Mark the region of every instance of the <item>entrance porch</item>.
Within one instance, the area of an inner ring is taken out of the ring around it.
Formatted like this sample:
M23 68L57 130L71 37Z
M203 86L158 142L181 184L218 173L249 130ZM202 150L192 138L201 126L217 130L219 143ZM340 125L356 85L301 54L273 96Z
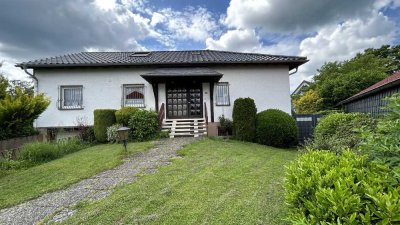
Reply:
M159 117L160 126L164 130L168 130L171 138L178 136L195 136L207 135L208 122L214 122L214 108L213 104L214 94L214 83L218 82L223 75L216 71L206 68L190 68L185 67L181 68L165 68L159 69L141 76L152 85L155 99L155 107Z

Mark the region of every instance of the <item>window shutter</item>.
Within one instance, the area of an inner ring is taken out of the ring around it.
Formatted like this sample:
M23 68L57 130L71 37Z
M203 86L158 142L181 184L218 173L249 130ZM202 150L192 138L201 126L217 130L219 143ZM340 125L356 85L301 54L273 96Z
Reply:
M61 97L62 99L61 94L61 88L59 84L57 88L58 92L58 97L56 107L59 109L61 109L61 102L62 101Z

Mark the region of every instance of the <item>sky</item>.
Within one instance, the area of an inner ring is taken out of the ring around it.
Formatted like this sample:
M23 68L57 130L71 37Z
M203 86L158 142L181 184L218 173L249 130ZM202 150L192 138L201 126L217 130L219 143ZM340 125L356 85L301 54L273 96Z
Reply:
M84 51L115 51L208 49L264 53L269 54L306 56L310 61L299 68L298 72L290 77L292 91L303 80L310 80L325 62L346 60L367 48L376 48L386 44L393 45L400 44L400 0L218 0L38 0L0 0L0 61L4 63L0 70L9 79L27 80L28 76L14 65L18 62Z

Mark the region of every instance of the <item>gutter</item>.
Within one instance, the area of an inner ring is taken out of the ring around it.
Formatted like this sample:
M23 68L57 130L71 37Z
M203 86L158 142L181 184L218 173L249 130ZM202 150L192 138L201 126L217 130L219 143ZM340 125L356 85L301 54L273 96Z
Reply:
M290 73L289 72L289 76L290 76L298 72L298 66L294 69L296 70Z
M33 79L36 81L36 93L38 93L39 89L39 83L37 77L33 74L28 71L27 72L27 68L26 65L22 65L21 67L27 75L28 75Z

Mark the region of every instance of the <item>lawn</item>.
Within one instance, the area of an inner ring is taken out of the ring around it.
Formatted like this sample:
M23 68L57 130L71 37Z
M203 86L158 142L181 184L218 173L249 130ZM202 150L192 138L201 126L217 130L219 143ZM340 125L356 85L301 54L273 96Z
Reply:
M10 174L0 178L0 208L8 207L40 196L45 193L64 188L80 180L94 175L104 170L112 168L120 164L124 155L121 145L104 144L91 147L65 156L59 159L43 164L23 170L16 171ZM147 142L133 143L128 145L128 153L143 151L151 147L153 143Z
M245 142L206 139L188 146L179 152L184 158L174 159L171 165L160 168L159 172L143 176L134 183L120 187L111 196L96 202L79 204L77 213L63 223L68 224L206 224L285 224L284 218L286 213L282 186L284 173L284 165L297 157L298 153L294 150L279 149Z

